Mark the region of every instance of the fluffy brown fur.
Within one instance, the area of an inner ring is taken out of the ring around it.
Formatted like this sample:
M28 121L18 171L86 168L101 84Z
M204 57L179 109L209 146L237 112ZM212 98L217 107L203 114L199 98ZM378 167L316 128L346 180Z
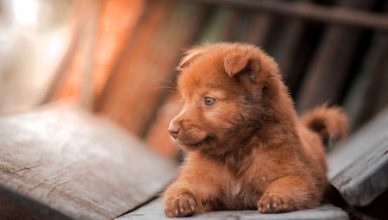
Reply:
M346 135L346 118L339 108L320 107L299 119L293 107L293 103L283 82L276 63L260 49L250 45L234 43L222 43L195 47L187 52L178 68L181 72L178 81L178 88L185 102L183 109L170 123L169 131L176 141L177 145L188 153L178 178L167 188L164 194L165 214L169 217L187 216L210 210L258 209L261 213L273 213L312 208L319 204L328 185L326 174L326 165L323 144L323 139L333 136L340 138Z

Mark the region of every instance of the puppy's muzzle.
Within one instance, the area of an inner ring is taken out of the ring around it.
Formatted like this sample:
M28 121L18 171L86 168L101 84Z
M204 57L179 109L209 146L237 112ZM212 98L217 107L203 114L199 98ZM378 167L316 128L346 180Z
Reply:
M175 139L176 139L181 129L180 130L180 126L173 123L170 123L168 129L169 134Z

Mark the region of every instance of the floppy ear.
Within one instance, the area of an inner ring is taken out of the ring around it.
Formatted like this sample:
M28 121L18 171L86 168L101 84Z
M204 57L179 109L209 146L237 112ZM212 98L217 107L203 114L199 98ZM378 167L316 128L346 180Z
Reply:
M228 54L224 59L224 68L226 72L230 77L234 76L238 73L247 68L250 61L248 56L247 54L237 53L230 53L232 54Z
M252 83L256 83L256 75L258 71L258 63L249 53L245 53L245 52L240 51L238 52L232 53L227 55L224 59L224 68L226 73L231 77L236 77L237 80L249 81ZM244 78L248 79L246 80L242 79Z
M262 92L262 85L257 82L257 75L259 71L259 62L255 56L250 53L246 51L235 51L225 56L224 61L224 68L226 73L231 77L232 77L251 94L251 98L255 99L261 96Z
M207 48L204 46L200 46L202 47L195 47L186 51L178 66L177 65L177 70L180 71L186 67L190 64L197 58L206 52Z

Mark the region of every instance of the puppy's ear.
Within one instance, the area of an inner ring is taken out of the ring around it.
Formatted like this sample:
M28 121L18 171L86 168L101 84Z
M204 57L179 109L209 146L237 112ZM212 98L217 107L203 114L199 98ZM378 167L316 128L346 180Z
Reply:
M190 64L196 59L200 56L204 54L207 50L207 47L205 46L201 46L199 47L195 47L186 51L178 66L177 65L177 70L180 71L182 70Z
M224 59L224 67L225 71L230 77L234 77L238 80L242 80L242 78L245 78L252 83L256 83L256 75L258 71L259 66L257 60L249 53L248 53L240 51L238 52L232 53L227 55Z
M228 54L224 59L224 68L227 74L231 77L235 76L235 75L248 67L249 61L250 63L249 57L247 54L237 53L230 53L232 54Z
M250 53L246 51L238 51L233 53L228 54L224 59L224 68L226 73L231 77L232 77L243 87L251 94L251 98L255 99L261 96L261 85L257 83L257 76L259 69L259 61Z

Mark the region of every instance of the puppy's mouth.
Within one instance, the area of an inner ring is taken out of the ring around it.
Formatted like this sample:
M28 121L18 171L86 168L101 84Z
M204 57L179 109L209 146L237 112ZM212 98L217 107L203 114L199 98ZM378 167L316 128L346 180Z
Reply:
M177 141L178 145L180 145L184 146L189 149L196 149L205 144L209 142L210 140L210 136L206 136L206 137L199 141L179 141L179 140Z

